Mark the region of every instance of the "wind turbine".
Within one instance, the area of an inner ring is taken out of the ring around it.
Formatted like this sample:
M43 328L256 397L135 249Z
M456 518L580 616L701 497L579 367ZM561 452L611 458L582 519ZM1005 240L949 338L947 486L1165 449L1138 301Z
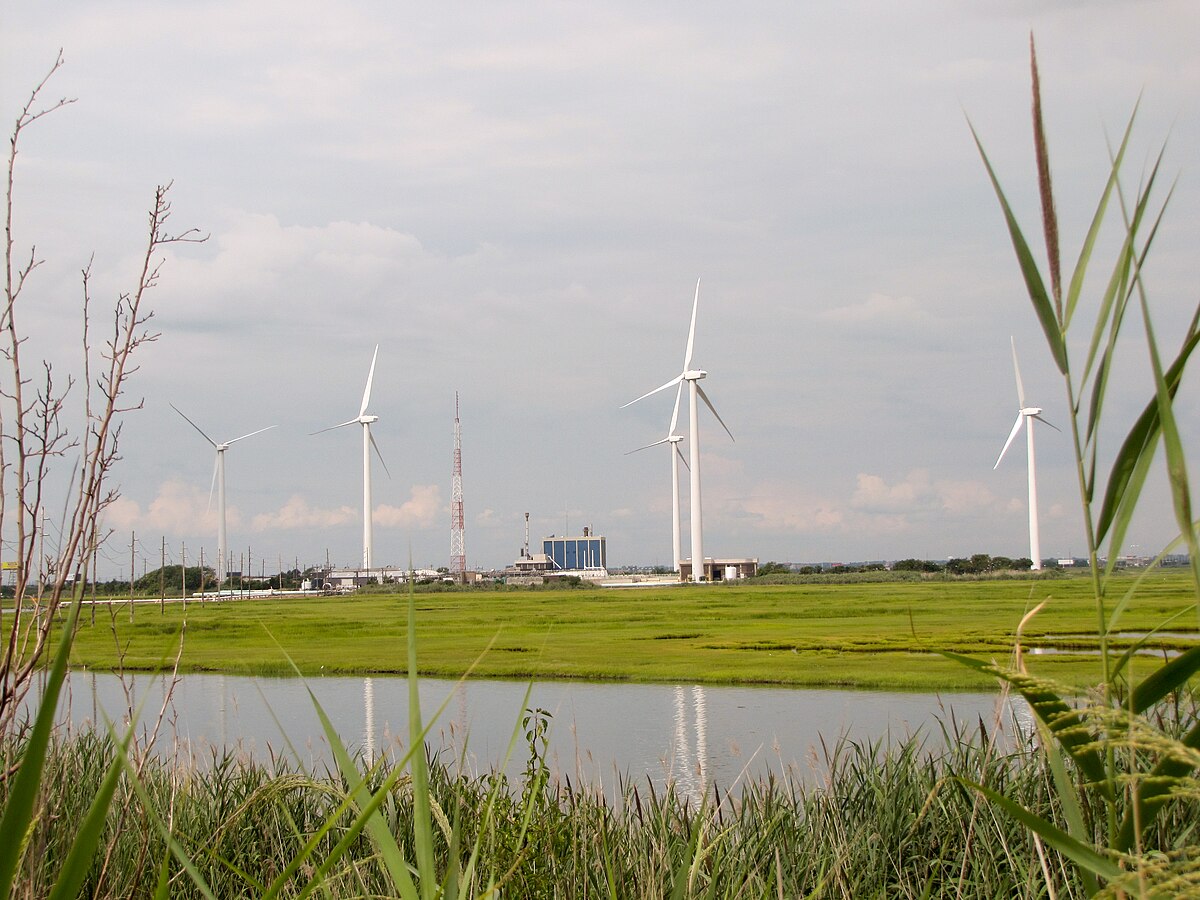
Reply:
M318 434L355 424L361 424L363 431L363 500L364 504L363 519L363 567L369 571L372 567L373 544L371 472L371 453L372 447L390 478L386 464L370 431L370 425L378 420L378 416L367 414L376 362L379 348L376 344L358 416L345 422L326 428L314 433Z
M732 440L733 435L721 418L707 395L699 385L699 381L708 376L706 371L692 368L692 363L700 281L697 283L684 359L683 371L672 380L621 407L625 408L640 400L673 386L687 382L689 393L690 497L690 514L692 581L697 582L704 580L705 568L703 552L698 407L698 398L702 399Z
M274 428L274 424L226 442L217 442L210 437L179 409L170 404L175 411L215 448L216 454L213 479L218 495L218 560L216 570L219 590L226 580L227 550L226 494L225 473L225 452L232 444ZM210 501L211 503L212 486L210 486Z
M1040 570L1042 566L1040 550L1033 420L1038 420L1052 428L1060 430L1041 416L1042 408L1027 405L1015 347L1015 340L1010 337L1019 405L1015 422L993 468L996 469L1019 432L1023 424L1026 424L1030 550L1033 571Z
M673 571L679 572L682 555L681 546L681 524L680 491L678 463L683 461L684 467L689 466L678 445L684 437L675 433L683 387L681 382L678 386L670 425L667 436L660 440L627 452L626 456L662 444L669 444L671 463L672 507Z

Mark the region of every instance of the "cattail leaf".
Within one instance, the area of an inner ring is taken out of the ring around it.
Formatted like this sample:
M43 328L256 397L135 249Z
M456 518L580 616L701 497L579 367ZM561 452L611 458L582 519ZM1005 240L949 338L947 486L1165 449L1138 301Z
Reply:
M1060 372L1066 375L1067 369L1066 348L1052 302L1046 291L1045 285L1033 255L1001 187L978 135L968 121L974 139L1001 207L1032 305L1040 322L1053 358Z

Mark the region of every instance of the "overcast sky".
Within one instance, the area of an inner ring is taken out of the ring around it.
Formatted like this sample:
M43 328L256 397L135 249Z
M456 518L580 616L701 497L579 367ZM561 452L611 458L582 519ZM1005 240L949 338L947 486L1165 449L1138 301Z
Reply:
M670 564L669 468L666 447L624 455L666 434L673 392L617 409L680 371L695 280L702 279L695 361L735 443L704 413L701 423L706 554L795 561L1028 554L1025 457L1021 443L992 471L1017 409L1008 337L1016 337L1028 398L1064 427L1064 394L1021 284L1001 216L967 125L974 123L1031 238L1039 235L1030 134L1028 40L1036 32L1066 260L1073 260L1107 172L1107 146L1142 97L1128 174L1133 186L1165 139L1165 173L1179 181L1146 277L1158 329L1172 352L1198 298L1196 248L1200 217L1200 4L1179 2L1002 2L524 3L268 2L0 2L0 100L8 124L62 47L66 61L46 93L78 100L27 131L16 171L15 245L47 260L29 284L23 316L35 352L78 370L79 271L94 252L97 302L131 287L154 186L172 180L173 227L198 227L209 241L170 249L152 301L161 338L144 352L131 389L146 405L126 421L103 573L127 572L131 531L152 570L165 536L170 559L216 549L215 503L208 509L213 450L168 406L172 402L219 441L278 424L228 451L229 544L268 561L354 563L361 558L361 446L358 428L309 435L356 415L374 346L381 345L370 412L391 478L375 467L375 563L448 564L454 393L460 392L468 566L500 567L518 556L528 510L533 538L590 527L608 537L610 564ZM1085 552L1068 438L1041 427L1038 438L1044 556ZM1131 331L1108 415L1127 424L1150 395L1144 346ZM1176 531L1159 472L1129 539L1138 552L1156 552ZM1194 371L1178 403L1187 442L1200 447L1200 383Z

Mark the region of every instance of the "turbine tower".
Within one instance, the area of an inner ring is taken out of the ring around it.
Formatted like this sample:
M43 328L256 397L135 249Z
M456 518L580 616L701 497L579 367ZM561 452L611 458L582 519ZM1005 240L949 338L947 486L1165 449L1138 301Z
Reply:
M682 558L681 541L681 524L680 491L678 463L683 461L684 467L689 466L678 445L684 437L675 433L678 417L679 408L683 387L681 382L678 386L671 420L667 436L660 440L628 452L626 456L654 446L669 444L671 467L672 501L672 525L673 569L677 574L680 570L680 562Z
M389 477L390 473L370 430L371 424L377 421L379 417L367 414L379 347L376 344L358 416L345 422L326 428L314 433L318 434L355 424L362 425L363 446L363 568L370 571L373 564L372 493L371 482L371 450L374 450Z
M459 398L456 390L455 399L455 413L453 435L453 468L451 510L450 574L457 577L460 582L464 580L466 569L464 512L463 505L461 445L461 425L459 415Z
M1042 408L1027 405L1015 347L1015 340L1010 337L1019 405L1015 422L993 468L997 468L1022 426L1026 424L1030 553L1033 571L1042 569L1039 531L1033 421L1037 420L1057 430L1060 430L1041 416Z
M692 368L692 363L700 281L698 279L693 305L682 373L672 380L621 407L625 408L640 400L673 386L687 383L689 394L690 496L690 516L692 581L697 582L704 580L705 566L703 551L698 406L698 399L702 399L732 440L733 436L699 383L708 373L704 370Z
M213 479L210 489L210 503L214 485L218 495L218 560L216 568L218 592L226 580L228 552L226 504L225 452L232 444L276 427L272 425L231 440L217 443L179 409L170 404L172 408L200 434L216 451Z

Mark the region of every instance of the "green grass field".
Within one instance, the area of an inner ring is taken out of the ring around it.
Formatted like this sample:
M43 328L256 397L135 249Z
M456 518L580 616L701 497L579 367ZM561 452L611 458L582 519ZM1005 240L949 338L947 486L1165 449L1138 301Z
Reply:
M570 678L911 689L992 688L992 682L936 654L944 649L1002 661L1010 657L1017 625L1028 608L1045 599L1049 604L1026 628L1026 643L1075 651L1029 657L1030 670L1083 686L1099 678L1099 660L1086 652L1094 645L1096 614L1084 577L1044 580L951 581L653 588L614 590L438 593L416 595L421 674L457 677L474 664L474 676L510 678ZM143 670L170 667L186 614L181 670L287 675L289 656L305 674L403 673L407 592L349 597L203 602L169 603L162 614L156 604L138 605L132 625L125 604L98 607L94 627L86 613L71 656L73 666ZM1169 631L1197 632L1186 577L1169 573L1149 576L1119 625L1123 631L1150 630L1178 614ZM1186 637L1154 640L1156 647L1190 647Z

